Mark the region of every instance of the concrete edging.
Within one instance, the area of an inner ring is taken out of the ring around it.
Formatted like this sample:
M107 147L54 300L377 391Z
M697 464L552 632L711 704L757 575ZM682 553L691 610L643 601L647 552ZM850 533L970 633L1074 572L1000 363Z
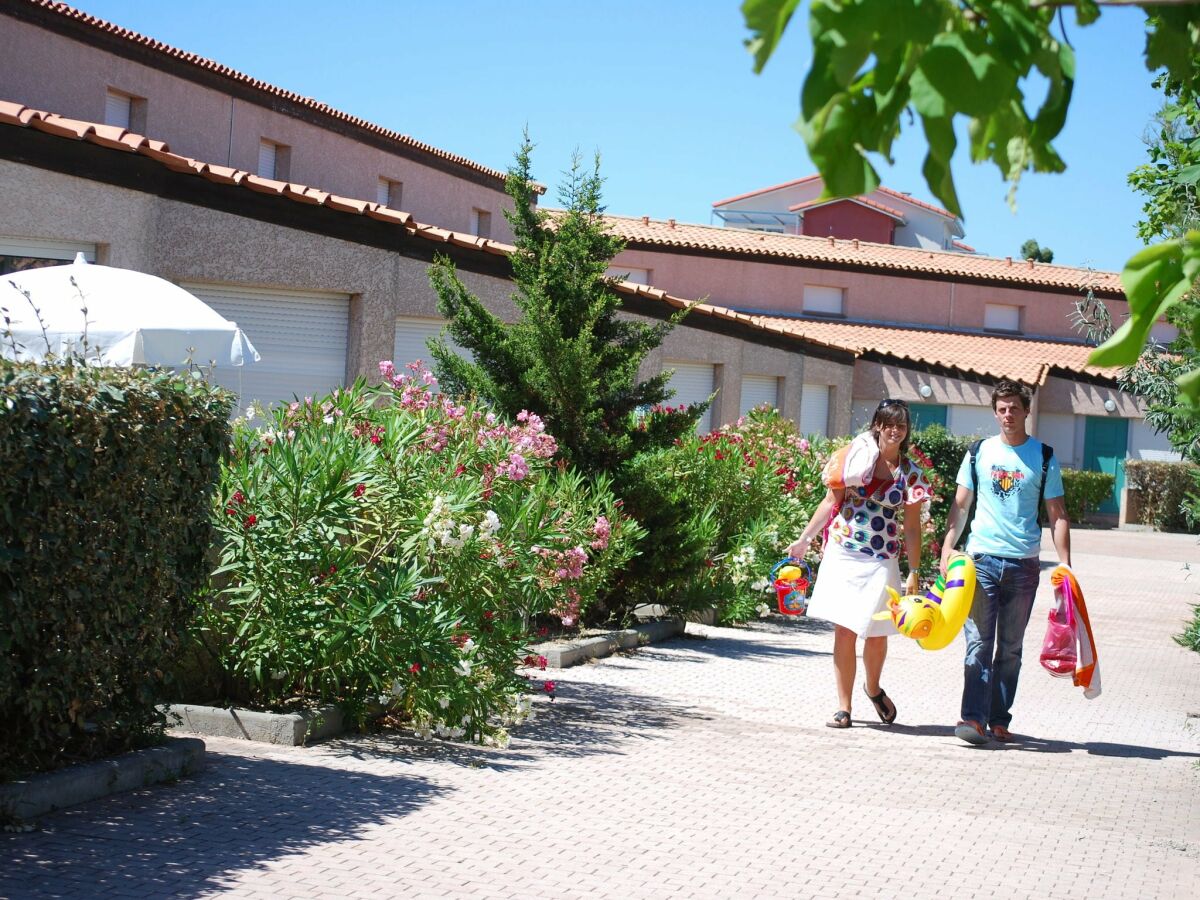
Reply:
M290 746L302 746L310 740L317 740L342 733L345 729L345 718L340 708L330 705L298 713L283 713L261 712L242 709L183 704L169 706L166 711L170 715L178 715L180 721L171 725L174 729L216 737L223 737Z
M620 650L635 649L645 643L659 642L685 633L685 622L680 619L664 619L659 621L642 623L634 627L571 642L541 645L535 649L546 658L548 668L565 668L579 664L591 659L607 657Z
M198 738L168 738L164 745L129 752L116 757L72 766L64 769L33 775L26 779L0 785L0 813L22 820L32 819L50 812L118 793L130 791L197 773L205 767L205 744Z

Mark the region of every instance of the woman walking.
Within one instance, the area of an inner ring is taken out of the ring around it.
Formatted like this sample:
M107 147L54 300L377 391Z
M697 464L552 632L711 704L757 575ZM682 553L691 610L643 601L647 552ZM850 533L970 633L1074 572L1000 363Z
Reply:
M851 726L852 693L856 670L856 638L863 637L864 690L884 724L895 722L897 708L879 683L887 651L887 638L897 632L891 620L875 620L873 616L887 608L887 587L900 591L899 553L902 543L909 565L907 593L916 593L921 552L921 505L931 499L930 485L921 469L908 458L910 415L906 402L885 398L875 411L869 429L832 457L822 476L829 490L798 539L787 550L792 557L803 557L818 534L827 528L822 557L807 615L829 621L836 625L833 654L839 707L827 725L837 729Z

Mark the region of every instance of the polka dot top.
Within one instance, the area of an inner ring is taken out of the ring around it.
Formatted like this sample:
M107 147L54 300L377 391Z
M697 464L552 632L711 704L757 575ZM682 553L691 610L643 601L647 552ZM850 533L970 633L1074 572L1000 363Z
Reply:
M932 497L930 484L922 471L907 459L897 472L895 480L878 482L869 495L867 487L847 488L841 507L830 523L829 539L850 551L884 560L896 557L901 547L897 514L905 505L925 502Z

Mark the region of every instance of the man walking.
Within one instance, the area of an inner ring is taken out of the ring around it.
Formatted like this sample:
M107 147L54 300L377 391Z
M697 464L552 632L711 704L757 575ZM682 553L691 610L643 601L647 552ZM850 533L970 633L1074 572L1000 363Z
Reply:
M959 469L956 492L942 545L941 568L943 573L966 524L973 499L976 507L966 548L975 561L977 585L970 616L964 626L966 644L961 719L955 730L957 738L981 746L993 738L1001 743L1013 740L1009 725L1021 666L1022 644L1038 585L1041 530L1037 520L1040 500L1044 498L1054 544L1060 562L1070 566L1070 536L1060 467L1051 450L1025 431L1032 395L1026 386L1002 380L995 388L990 401L1001 433L973 445Z

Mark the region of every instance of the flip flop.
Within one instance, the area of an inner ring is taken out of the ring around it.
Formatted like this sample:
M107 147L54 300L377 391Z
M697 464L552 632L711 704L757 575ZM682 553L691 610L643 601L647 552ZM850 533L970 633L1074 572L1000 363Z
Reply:
M833 716L831 720L826 723L826 727L841 729L851 727L851 717L849 712L845 710L838 710Z
M895 704L886 694L884 690L880 688L879 693L873 696L868 693L865 684L862 689L874 706L878 715L883 723L888 725L893 724L897 716L897 710Z
M955 728L955 736L967 743L977 746L982 746L987 744L990 740L988 736L984 731L981 725L975 722L964 721L960 721Z
M1015 738L1011 731L1005 726L991 726L989 730L993 739L1000 743L1009 743L1014 742Z

